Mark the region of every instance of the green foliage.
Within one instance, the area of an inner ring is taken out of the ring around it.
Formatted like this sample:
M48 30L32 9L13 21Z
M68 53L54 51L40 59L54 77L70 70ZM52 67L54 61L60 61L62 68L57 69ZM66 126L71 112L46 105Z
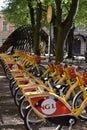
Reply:
M31 2L31 4L34 9L34 13L36 14L37 1L39 2L39 0L5 0L5 7L3 7L3 11L4 13L5 19L7 22L11 22L15 23L15 26L18 27L22 25L29 24L31 24L30 18L30 14L28 6L28 2ZM46 15L47 13L47 9L48 5L53 5L53 7L55 2L51 1L52 2L45 0L41 0L42 4L43 15L42 20L42 26L47 25Z
M71 0L62 0L62 20L63 22L66 18L70 10L70 8Z
M28 24L32 23L31 22L30 19L30 15L28 6L28 2L31 2L32 5L34 9L35 9L37 5L37 1L39 2L40 1L42 2L42 12L43 10L42 15L43 15L42 18L42 26L48 26L47 20L46 15L47 17L47 9L49 5L52 5L54 7L55 11L56 14L56 7L55 0L52 0L48 1L50 0L5 0L5 7L3 9L3 13L4 11L6 21L10 22L14 22L17 27L21 25ZM78 25L84 22L85 23L87 24L87 17L86 19L87 13L87 0L80 0L79 4L79 8L76 16L75 24ZM72 0L61 0L62 2L62 23L66 18L67 17L69 10L70 12L71 1Z
M25 0L21 1L23 0L6 0L6 5L4 9L3 7L3 10L6 21L15 23L16 28L17 27L21 25L28 24L30 23L29 14L29 10L27 5L27 1Z
M87 0L80 0L78 11L78 12L76 16L76 22L75 20L76 25L79 25L85 23L83 24L87 24Z

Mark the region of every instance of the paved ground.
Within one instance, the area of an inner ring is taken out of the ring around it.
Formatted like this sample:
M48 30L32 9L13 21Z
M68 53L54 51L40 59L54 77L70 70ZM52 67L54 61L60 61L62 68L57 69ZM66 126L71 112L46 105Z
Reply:
M0 130L26 130L24 124L23 120L21 119L19 114L18 111L18 110L11 95L9 88L9 84L8 79L7 80L4 74L4 72L1 66L0 67ZM72 130L87 130L87 122L83 121L78 121L75 127L74 126ZM49 129L45 129L43 128L42 130L44 129L44 130L48 130Z
M26 130L24 124L23 120L20 118L17 107L16 106L14 103L14 101L11 95L9 88L9 84L8 79L7 80L4 74L3 70L0 65L0 130Z

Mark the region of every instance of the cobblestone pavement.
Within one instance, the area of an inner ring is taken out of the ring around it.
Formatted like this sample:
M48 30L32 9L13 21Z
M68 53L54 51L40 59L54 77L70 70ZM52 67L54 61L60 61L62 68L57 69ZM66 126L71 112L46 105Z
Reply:
M1 66L0 67L0 130L26 130L26 128L25 128L23 120L21 119L19 113L18 114L18 109L15 104L10 92L9 88L9 84L8 79L6 79L4 72ZM71 129L73 130L87 130L87 122L78 120L76 125ZM44 128L41 130L49 130L45 128ZM68 129L63 129L66 130Z

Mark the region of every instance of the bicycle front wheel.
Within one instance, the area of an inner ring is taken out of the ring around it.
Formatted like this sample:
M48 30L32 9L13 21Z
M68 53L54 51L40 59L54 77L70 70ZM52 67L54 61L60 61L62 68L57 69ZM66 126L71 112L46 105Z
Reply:
M81 91L79 91L74 98L73 103L73 108L75 108L75 109L80 107L84 99L83 96L83 92ZM79 116L80 119L85 120L87 121L87 105ZM87 91L87 90L86 89L86 91Z
M27 111L27 108L31 105L29 103L23 95L23 97L20 101L19 104L19 108L18 106L20 115L22 118L23 119L24 119L26 111Z
M27 129L28 130L34 130L47 129L53 128L55 130L59 130L61 129L56 129L57 125L53 123L46 120L47 121L42 120L39 116L38 117L31 107L29 109L28 107L26 114L24 118L24 122Z

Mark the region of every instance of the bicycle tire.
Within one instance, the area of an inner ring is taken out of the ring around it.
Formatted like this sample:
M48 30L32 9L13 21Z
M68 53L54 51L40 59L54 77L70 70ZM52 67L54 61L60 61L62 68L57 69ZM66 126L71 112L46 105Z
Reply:
M29 103L26 99L25 96L23 96L20 101L19 103L19 107L18 107L21 118L24 119L25 115L27 111L28 107L30 107Z
M10 91L11 89L11 93L13 97L14 97L16 89L18 88L17 84L15 84L11 87Z
M74 109L77 108L79 108L83 100L83 95L82 97L83 92L81 91L79 91L76 95L73 100L73 104L72 104ZM85 107L81 114L79 116L80 119L83 120L87 121L87 107ZM86 90L87 92L87 89Z
M48 120L46 120L45 121L40 118L39 116L36 115L36 113L33 111L33 109L30 107L28 108L25 117L24 117L24 123L27 129L27 130L40 130L40 128L44 128L45 127L47 130L49 127L55 127L56 128L57 127L57 124L54 124L54 123L48 121ZM57 130L61 130L61 129L57 129ZM60 128L62 128L60 127ZM61 126L61 125L60 125ZM56 129L55 129L56 130Z
M38 71L35 67L33 73L33 74L38 77L40 77L46 70L46 69L43 65L39 64L38 63L39 73Z
M14 101L17 107L18 105L19 107L19 103L23 96L22 92L21 92L20 88L16 88L15 90L14 97Z

